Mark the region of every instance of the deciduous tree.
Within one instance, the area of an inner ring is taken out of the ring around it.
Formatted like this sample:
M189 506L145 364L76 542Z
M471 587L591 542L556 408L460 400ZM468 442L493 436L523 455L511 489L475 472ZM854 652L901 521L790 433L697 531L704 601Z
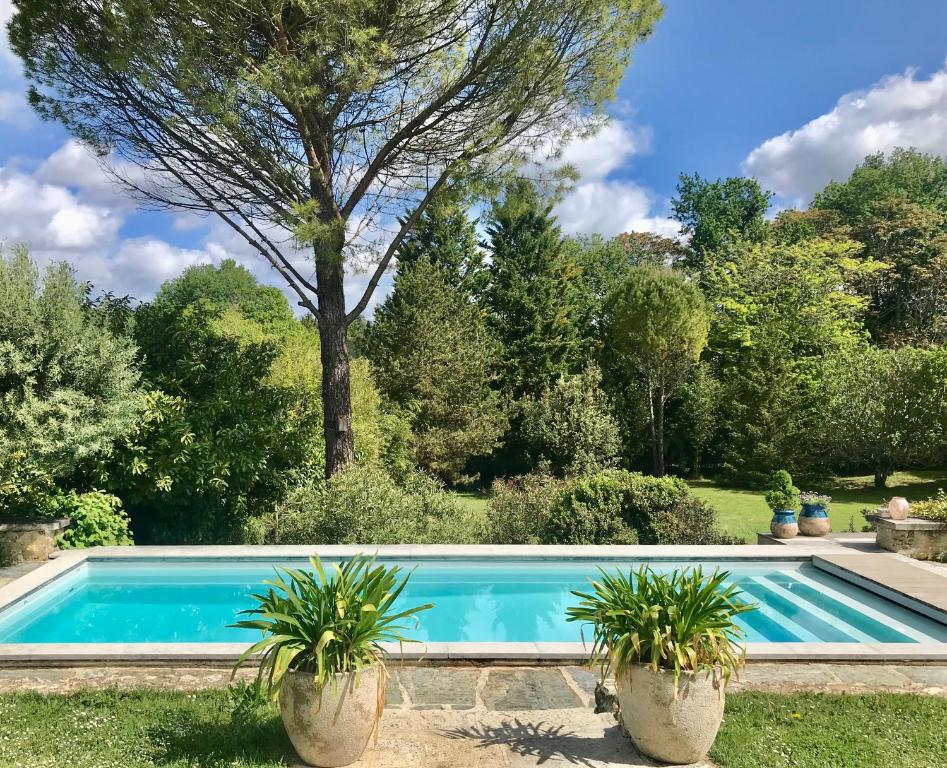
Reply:
M668 399L685 380L688 373L696 365L707 342L710 321L705 301L699 290L682 275L665 268L649 267L635 267L630 270L624 280L608 299L609 322L604 353L609 365L625 375L627 381L640 381L646 395L653 470L660 477L665 472L664 411Z

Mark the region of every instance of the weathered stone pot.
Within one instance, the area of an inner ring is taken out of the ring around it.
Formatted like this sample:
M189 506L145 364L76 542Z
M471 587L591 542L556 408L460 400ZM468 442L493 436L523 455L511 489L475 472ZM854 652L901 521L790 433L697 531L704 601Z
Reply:
M300 758L309 765L327 768L348 765L359 760L371 737L379 714L380 670L377 665L359 672L357 686L355 673L341 673L336 675L336 686L329 684L320 688L315 685L312 673L288 671L282 681L279 697L280 710L285 729Z
M72 523L69 518L47 520L12 520L0 521L0 553L4 559L12 563L46 561L57 548L57 537Z
M831 525L827 510L824 504L802 503L802 510L798 522L798 530L803 536L818 537L824 536L831 531Z
M625 676L616 679L620 718L622 725L639 751L655 759L674 764L687 764L699 761L706 755L713 743L722 722L725 700L724 683L720 674L712 672L682 672L676 695L673 670L654 670L642 665L633 665Z
M780 539L790 539L795 537L799 531L799 527L793 510L776 510L771 521L770 529L773 536Z

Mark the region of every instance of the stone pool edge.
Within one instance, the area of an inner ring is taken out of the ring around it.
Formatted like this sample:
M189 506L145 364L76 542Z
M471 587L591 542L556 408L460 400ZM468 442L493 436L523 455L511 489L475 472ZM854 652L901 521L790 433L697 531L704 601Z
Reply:
M677 546L454 545L320 546L256 546L106 547L60 552L54 559L0 589L0 611L88 561L169 560L196 559L258 560L289 559L317 555L328 558L371 552L383 559L509 559L528 560L565 559L578 560L645 559L653 561L671 561L695 559L725 562L757 561L810 562L819 567L818 556L826 553L825 545L818 543L810 547L797 547L791 552L765 545ZM148 662L173 663L182 661L233 662L248 646L229 643L156 643L126 644L44 643L40 644L0 644L0 667L59 664L63 665L101 662L136 663ZM906 662L947 661L947 643L747 643L746 654L748 661L809 661ZM588 648L581 643L457 643L413 644L388 648L392 656L412 663L437 662L510 662L530 664L577 662L588 659ZM858 584L868 591L892 599L870 584ZM860 553L858 557L888 557L875 553ZM942 613L932 617L928 611L918 611L945 623ZM833 575L846 579L844 574L833 569ZM925 606L922 600L912 600L918 607Z

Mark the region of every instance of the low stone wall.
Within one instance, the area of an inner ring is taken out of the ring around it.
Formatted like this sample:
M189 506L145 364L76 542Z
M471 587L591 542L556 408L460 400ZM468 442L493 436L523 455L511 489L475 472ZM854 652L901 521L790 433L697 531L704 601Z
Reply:
M56 537L71 523L67 517L62 519L38 521L34 520L10 521L0 522L0 558L10 564L29 561L45 561L57 548Z
M879 516L873 519L877 527L876 544L883 549L919 559L929 559L934 556L947 552L947 523L933 521L916 518L908 518L904 520L893 520Z

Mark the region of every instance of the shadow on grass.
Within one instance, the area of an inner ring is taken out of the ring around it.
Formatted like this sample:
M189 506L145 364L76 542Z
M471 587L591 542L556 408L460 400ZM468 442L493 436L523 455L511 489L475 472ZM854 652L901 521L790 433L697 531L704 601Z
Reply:
M651 766L655 764L639 756L629 740L622 735L617 725L607 728L601 736L582 736L561 725L547 725L542 722L535 723L522 721L518 718L496 725L483 724L441 731L445 738L476 742L478 747L485 748L498 745L504 746L516 755L534 758L538 766L552 760L557 765L564 763L591 768L602 763L632 766Z
M204 768L215 766L251 765L256 766L281 765L298 762L278 714L268 712L257 717L231 720L225 713L219 720L209 720L192 711L174 712L148 728L148 738L156 745L162 745L163 756L155 761L155 765L174 764L198 765Z

